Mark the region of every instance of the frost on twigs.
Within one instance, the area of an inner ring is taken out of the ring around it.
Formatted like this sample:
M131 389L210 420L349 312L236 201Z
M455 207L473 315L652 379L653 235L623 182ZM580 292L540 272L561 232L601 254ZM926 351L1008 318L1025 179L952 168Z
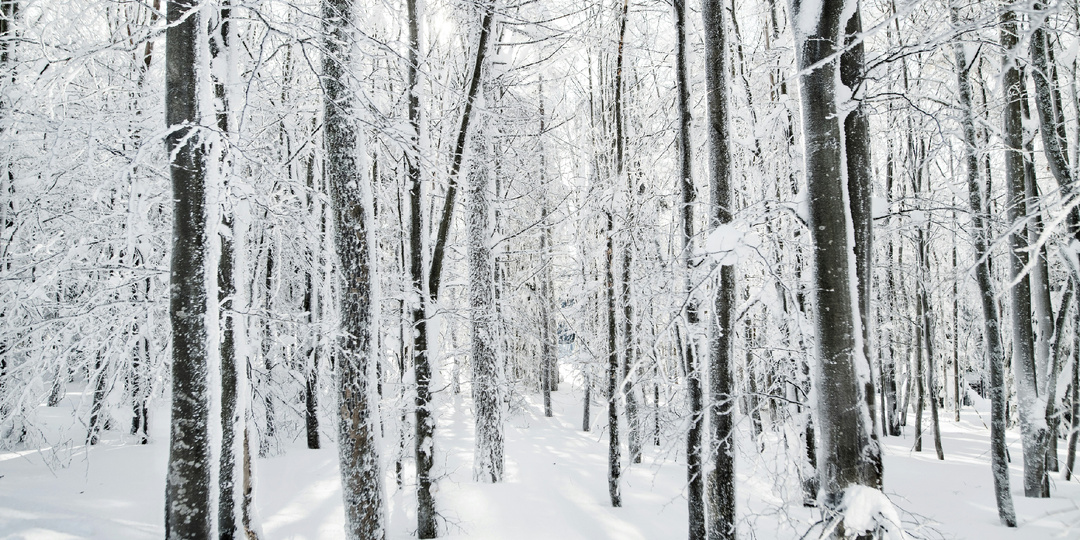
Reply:
M740 229L736 224L721 224L712 230L707 237L704 248L704 253L699 252L699 256L709 257L709 261L721 266L736 265L739 261L744 261L754 254L761 245L761 239L756 233Z
M867 486L855 484L846 488L839 506L831 517L827 518L821 538L871 538L883 540L905 540L909 537L903 531L899 514L895 506L882 491Z

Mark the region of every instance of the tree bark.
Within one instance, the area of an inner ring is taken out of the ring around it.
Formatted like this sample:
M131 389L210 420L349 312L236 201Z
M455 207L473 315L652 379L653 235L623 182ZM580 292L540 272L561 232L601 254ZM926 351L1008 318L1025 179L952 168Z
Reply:
M605 286L607 296L608 386L607 390L609 443L608 458L608 488L610 501L613 507L622 507L620 490L621 464L617 403L618 382L620 377L616 322L616 292L614 278L614 208L609 208L606 213L607 227L605 261ZM623 58L625 43L625 35L628 12L628 0L623 0L619 21L618 49L616 59L616 69L613 85L614 90L615 150L616 179L621 178L624 173L624 155L622 97Z
M418 538L435 538L437 534L435 505L432 490L431 469L433 464L435 422L430 409L431 396L430 387L431 371L427 325L427 301L423 274L424 262L424 244L422 236L422 186L420 145L419 71L419 16L416 0L406 0L409 42L407 77L409 132L409 147L405 153L409 187L410 222L409 227L410 276L414 297L412 308L413 339L412 343L414 378L416 384L414 449L416 462Z
M199 82L204 76L197 67L203 35L198 1L192 0L174 0L167 3L166 58L166 124L169 129L166 139L173 192L174 217L170 271L170 317L172 332L172 395L170 445L166 491L165 535L169 540L210 538L213 518L211 503L211 447L208 429L210 421L210 395L208 381L208 320L216 320L216 314L208 318L207 267L208 263L205 149L199 131L200 110L198 100Z
M1062 476L1066 481L1070 480L1075 465L1077 441L1080 434L1080 332L1074 332L1071 375L1071 427L1068 438L1067 449L1067 455Z
M849 486L868 483L864 473L868 457L874 452L865 446L872 425L863 392L866 379L861 377L856 350L856 334L861 332L857 309L856 266L848 236L853 235L844 182L845 164L842 151L842 127L836 101L837 60L842 44L841 27L845 1L835 0L806 4L801 0L792 3L792 19L796 36L796 55L800 76L807 184L810 215L809 223L814 257L815 320L817 329L816 362L818 466L822 492L819 496L827 511L835 512L840 508L845 491ZM833 533L839 537L845 535L841 522Z
M865 364L867 375L863 391L869 413L870 426L862 445L869 451L862 474L866 484L881 489L883 468L879 439L875 384L873 380L872 325L873 232L872 199L873 185L869 117L865 106L862 102L865 73L865 58L859 2L855 1L855 10L848 20L844 31L845 49L840 58L840 72L841 84L849 88L856 105L845 117L843 122L849 207L854 231L854 250L857 284L857 306L862 332L862 359L855 359Z
M1023 75L1011 56L1019 43L1016 14L1011 5L1002 10L1000 22L1000 42L1006 54L1003 60L1003 83L1007 98L1004 115L1005 169L1008 198L1008 219L1014 226L1010 237L1010 277L1013 283L1010 296L1013 336L1013 365L1020 417L1024 463L1024 491L1026 497L1045 497L1049 495L1045 482L1045 451L1048 435L1044 414L1045 405L1039 397L1034 358L1030 280L1024 269L1028 261L1027 227L1019 223L1027 217L1022 116Z
M989 251L990 233L988 225L989 215L984 203L980 184L974 109L972 103L972 89L969 77L970 66L966 58L963 41L957 40L953 46L956 66L963 131L967 186L972 219L972 232L975 256L975 275L979 290L979 297L984 323L984 345L990 370L991 426L990 442L991 450L991 466L994 482L995 498L1000 521L1008 527L1016 527L1016 519L1010 487L1006 449L1005 427L1004 353L1000 333L1000 324L996 307L990 267ZM951 18L954 27L959 25L958 7L951 5Z
M354 89L349 86L356 17L352 0L322 0L323 46L322 84L325 90L323 103L325 150L325 172L329 188L336 249L340 265L341 292L339 303L341 331L336 362L339 418L338 427L338 445L346 523L346 537L351 540L382 539L386 534L377 429L378 412L371 387L378 358L376 307L378 303L373 290L376 279L373 255L373 186L362 168L362 136L357 115L360 103Z
M705 508L703 499L704 483L701 443L704 419L703 393L699 361L696 351L694 334L699 323L691 276L693 271L692 246L694 234L694 208L696 193L692 175L691 116L689 98L689 86L687 72L686 43L685 0L673 0L676 37L676 78L678 125L676 144L678 156L678 183L680 195L679 216L681 277L684 299L684 307L681 314L686 331L680 346L685 366L690 423L686 441L687 465L687 492L689 519L688 540L706 540Z
M734 425L735 403L732 372L734 336L735 275L733 264L725 264L719 268L719 279L712 302L713 312L709 318L709 408L710 445L714 457L706 485L708 496L708 534L710 540L733 539L737 537L735 486ZM727 62L723 6L719 0L705 0L702 5L702 14L705 31L705 64L707 107L706 118L707 148L710 188L710 212L708 217L710 229L725 226L733 221L734 205L732 182L732 166L729 146Z
M504 462L499 367L496 352L494 289L494 260L490 245L494 232L491 221L489 162L493 157L488 150L487 130L488 118L479 118L473 143L472 162L468 175L466 216L467 220L467 251L471 329L472 398L474 403L475 441L473 465L473 479L482 482L498 482L502 480Z
M940 431L940 421L938 407L938 393L935 381L935 361L933 324L933 313L931 309L928 289L929 273L929 246L926 237L929 233L921 228L918 232L920 266L922 267L922 282L919 299L921 303L922 323L923 338L925 345L926 358L925 383L928 390L931 413L931 424L936 455L939 460L944 460ZM920 390L920 411L926 396ZM920 372L920 388L922 387L924 374Z

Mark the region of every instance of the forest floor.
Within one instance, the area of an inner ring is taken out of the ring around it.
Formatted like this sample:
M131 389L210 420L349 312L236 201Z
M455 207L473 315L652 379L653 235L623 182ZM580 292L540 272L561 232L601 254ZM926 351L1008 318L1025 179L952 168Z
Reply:
M665 437L676 442L646 448L642 462L625 468L622 481L623 508L610 508L607 490L606 406L593 403L591 431L581 431L582 394L569 378L553 396L554 418L544 418L540 396L526 395L506 421L506 475L503 484L479 484L471 481L472 419L468 397L447 395L440 403L437 446L439 480L435 494L441 518L441 537L459 539L633 540L682 539L687 537L686 476L677 420L669 423ZM148 446L124 444L125 435L107 434L99 446L59 445L40 450L0 452L0 539L150 539L163 537L163 497L168 445L167 427L158 422ZM903 437L885 438L885 491L898 509L909 538L997 540L1080 538L1080 481L1065 482L1052 475L1052 499L1024 499L1018 433L1010 431L1012 487L1020 527L1008 530L997 522L988 457L989 416L980 402L978 408L964 407L960 422L952 421L952 411L942 411L942 433L945 461L937 461L928 432L921 453L914 452L911 419ZM298 441L275 457L257 460L256 505L264 539L343 539L343 515L335 447L311 451ZM800 504L798 477L788 464L784 433L766 431L759 441L751 440L748 421L739 427L738 483L740 539L811 538L821 514ZM386 477L390 539L413 538L415 517L414 485L397 486L389 463ZM37 412L48 440L61 440L86 428L70 419L82 395L71 391L62 406ZM168 411L162 407L155 418L164 418Z

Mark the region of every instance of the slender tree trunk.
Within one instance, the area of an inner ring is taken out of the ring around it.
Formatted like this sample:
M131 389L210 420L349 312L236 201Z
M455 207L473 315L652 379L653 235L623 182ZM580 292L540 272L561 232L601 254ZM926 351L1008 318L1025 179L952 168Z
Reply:
M634 389L632 378L636 373L635 365L637 361L634 325L634 310L632 301L631 284L632 247L634 243L632 239L627 239L623 246L622 274L620 282L620 295L623 311L623 332L624 348L622 371L622 391L626 407L627 434L630 462L640 464L642 449L642 428L637 394ZM631 203L628 212L628 234L632 234L633 208L633 186L629 185L628 199Z
M472 334L472 392L475 420L475 442L473 466L473 477L477 482L501 482L503 471L503 437L500 390L500 379L496 351L494 291L494 261L490 244L494 233L491 221L489 162L493 157L488 149L488 117L479 118L473 142L472 163L468 174L466 215L468 271Z
M373 186L363 170L360 160L362 135L356 115L360 106L356 92L348 83L356 80L351 72L353 44L357 38L353 30L357 16L352 0L322 0L323 46L322 84L325 89L323 105L326 158L325 172L329 189L341 283L339 306L341 330L336 361L339 418L338 427L338 445L346 523L346 537L351 540L383 539L386 534L377 430L378 411L371 387L378 358L376 343L378 330L375 293L376 267L373 257Z
M607 295L608 386L607 390L609 443L608 460L608 488L610 500L613 507L622 507L619 481L621 474L621 453L619 443L617 400L619 373L616 321L616 292L614 278L614 208L609 208L606 213L607 225L605 264L605 288ZM614 93L615 147L616 180L625 174L624 165L623 114L622 109L623 59L628 8L628 0L623 0L619 21L618 49L616 59L616 70L613 82Z
M199 73L200 42L204 40L202 18L198 12L199 3L192 0L175 0L167 3L166 58L166 124L169 129L166 139L173 190L174 220L170 269L170 317L172 332L172 394L170 447L166 488L165 537L170 540L210 538L212 527L211 484L210 403L208 356L208 320L216 320L216 313L208 318L207 264L209 259L206 232L208 219L205 150L199 131L200 110L198 102L199 83L205 75Z
M929 246L926 237L928 232L921 229L918 232L920 261L922 268L923 281L920 290L923 332L926 355L926 384L928 388L933 438L936 453L939 460L944 460L940 431L940 426L938 406L938 391L935 383L934 352L933 313L930 306L930 299L927 284L929 280ZM920 386L923 381L920 376Z
M1045 26L1044 10L1046 6L1039 0L1034 5L1036 12L1032 17L1031 51L1036 100L1044 151L1051 171L1062 190L1063 198L1067 198L1076 192L1073 180L1074 175L1068 160L1068 143L1063 112L1063 102L1057 82L1057 66L1054 60L1053 43ZM1043 364L1037 364L1037 374L1041 376L1040 392L1048 396L1048 418L1051 428L1048 438L1047 465L1050 471L1058 471L1057 448L1058 419L1054 402L1057 378L1057 371L1039 372L1038 366ZM1040 259L1036 275L1042 279L1035 281L1040 337L1046 334L1043 328L1043 322L1049 319L1049 288L1046 264L1045 246L1039 246ZM1066 218L1067 229L1074 239L1080 239L1080 210L1073 206ZM1036 220L1034 236L1042 232L1041 222ZM1080 324L1080 310L1077 310L1077 320ZM1036 193L1039 188L1033 183ZM1080 273L1074 277L1080 280ZM1075 92L1075 79L1072 84ZM1076 22L1080 26L1080 17Z
M897 393L896 376L896 346L894 342L896 337L892 324L886 325L887 329L886 339L887 354L882 357L882 379L884 410L884 421L887 428L882 432L886 432L891 436L900 436L901 418ZM894 235L889 235L887 247L887 260L890 266L887 271L887 292L891 305L896 306L898 300L895 279L895 269L898 265L894 256ZM886 167L886 196L891 208L895 173L895 163L891 138L887 144Z
M271 318L273 276L275 256L271 231L267 230L263 236L263 240L266 252L265 261L263 308L263 332L261 344L261 353L264 371L263 380L263 400L265 424L265 430L260 440L259 451L259 457L267 457L275 443L276 435L276 418L274 402L273 365L272 359L274 340Z
M1071 376L1071 426L1068 438L1066 459L1062 476L1067 482L1071 478L1076 458L1077 439L1080 434L1080 332L1074 331Z
M689 518L688 540L706 540L705 508L703 499L704 483L701 443L704 419L703 391L700 370L700 364L694 344L696 328L699 324L691 277L693 269L692 253L692 243L694 235L694 206L696 194L692 173L691 118L687 70L686 43L685 0L673 0L676 37L676 79L678 122L676 145L678 156L678 182L680 194L679 214L681 278L685 306L681 315L686 330L684 338L680 344L688 390L690 425L686 441L687 465L687 491Z
M959 332L959 306L961 301L958 287L960 270L958 266L956 235L952 237L952 266L954 274L952 297L953 301L953 308L952 319L953 325L952 332L953 352L952 359L953 393L954 422L960 422L961 396L960 389L959 358L960 337ZM954 209L953 214L953 223L957 225L956 212Z
M427 320L427 301L423 274L424 264L424 248L422 236L422 179L421 175L419 85L418 77L419 65L419 16L416 0L406 0L409 40L407 93L408 91L409 147L406 152L406 163L409 186L410 216L409 232L410 276L415 299L412 308L413 340L412 338L414 377L416 386L414 450L416 462L418 538L436 538L437 532L435 520L436 515L432 487L431 469L433 465L434 437L435 422L430 409L431 396L430 389L431 370L428 341Z
M991 401L991 432L990 436L991 466L994 481L995 497L999 518L1007 527L1016 527L1016 519L1011 492L1006 451L1005 426L1004 353L1000 333L1000 324L996 307L990 267L989 250L990 233L988 223L989 215L983 200L979 177L974 109L972 103L972 88L968 74L970 69L962 42L958 39L953 48L957 72L960 106L963 116L962 121L967 183L972 220L972 231L975 260L975 275L978 286L984 325L984 347L986 351L990 374L989 392ZM959 25L959 13L956 5L951 5L951 19L954 26Z
M856 107L846 115L843 123L849 205L854 233L853 249L856 263L857 293L857 307L861 325L862 357L855 360L865 363L866 375L863 392L869 414L870 425L862 445L870 452L863 464L862 476L864 484L881 489L882 483L883 467L879 441L879 433L872 353L872 324L873 232L872 199L873 185L869 117L862 102L865 71L865 58L859 2L854 0L855 10L848 20L844 31L845 49L840 58L840 83L850 89Z
M558 377L556 337L553 332L555 307L553 272L552 266L553 262L552 228L549 215L549 181L547 177L545 147L543 142L546 129L546 119L544 105L543 79L541 75L538 87L539 119L539 168L541 191L541 221L540 242L541 274L540 278L541 326L541 344L542 348L541 361L542 385L545 417L552 417L551 392L555 391Z
M706 488L708 495L708 535L710 540L736 539L735 458L734 424L735 404L732 376L734 333L735 273L731 263L721 266L712 304L712 315L709 319L709 442L714 461L708 472ZM723 7L720 0L703 0L702 14L705 31L705 63L707 110L706 116L707 148L710 189L710 211L708 218L710 228L728 227L733 219L734 203L732 180L732 166L729 146L727 60Z
M306 440L308 449L320 449L320 442L318 408L318 378L319 362L322 348L321 333L317 327L321 320L321 309L323 300L319 297L318 284L319 262L323 256L322 250L323 242L312 243L309 249L310 263L311 267L305 271L304 295L302 308L307 315L308 328L306 350L304 354L304 400ZM307 192L306 201L306 214L309 230L319 229L319 239L324 235L321 204L316 197L315 166L313 154L305 163Z
M927 304L921 300L927 276L921 276L919 286L919 298L916 304L916 348L914 352L914 375L916 396L915 409L915 438L914 449L917 453L922 451L923 439L923 420L926 397L925 384L926 380L923 356L924 350L924 340L927 334L922 329L927 317L925 310ZM921 268L921 253L920 256L920 270Z
M1034 356L1031 317L1031 289L1028 275L1024 270L1028 261L1027 226L1017 225L1028 216L1026 203L1022 115L1023 81L1022 73L1010 54L1017 48L1019 41L1015 11L1010 6L1002 10L1000 24L1001 47L1005 50L1003 83L1007 97L1004 116L1005 168L1008 197L1008 221L1014 225L1010 238L1010 278L1015 284L1011 290L1010 301L1013 335L1013 365L1020 416L1024 462L1024 491L1026 497L1045 497L1049 495L1045 487L1045 451L1048 435L1044 414L1045 405L1039 397Z
M106 377L107 366L103 358L104 352L98 350L89 381L92 387L92 400L86 442L90 445L96 445L99 441L100 433L104 428L107 414L105 411Z
M1070 304L1074 295L1075 280L1070 279L1063 294L1054 326L1056 330L1052 339L1051 359L1047 375L1050 381L1047 385L1046 404L1046 416L1047 422L1050 426L1050 442L1047 449L1047 466L1049 470L1055 472L1059 471L1057 440L1061 414L1058 409L1057 390L1057 383L1062 367L1061 357L1063 352L1063 343L1065 319L1070 310Z
M437 537L436 513L431 472L434 462L434 440L435 420L431 405L431 385L432 370L427 321L429 303L435 303L438 299L445 248L452 220L457 188L457 177L464 152L474 102L480 86L481 74L492 24L493 11L489 3L484 9L476 53L464 108L451 160L450 178L431 258L426 290L424 290L421 185L419 145L419 100L418 96L419 42L419 16L415 0L407 0L410 46L408 76L410 138L409 165L411 222L410 227L410 276L419 300L413 309L414 339L413 343L414 373L416 385L416 431L414 443L417 467L418 537L422 539Z
M608 491L612 507L621 507L621 496L619 482L621 474L617 402L618 375L619 371L616 322L616 305L613 263L614 252L613 239L613 218L609 210L607 216L607 236L605 256L605 285L607 305L607 352L608 356L607 377L607 398L609 443L608 448Z
M248 360L238 356L237 340L243 338L237 334L239 311L235 308L237 295L236 278L237 272L236 241L243 232L236 224L229 192L230 177L228 167L227 148L222 147L215 158L217 162L208 166L218 167L222 178L220 222L218 226L219 254L217 274L220 339L219 343L221 390L221 444L218 473L218 539L231 540L239 534L244 538L253 538L255 534L245 519L245 474L248 457L242 453L246 451L246 394L249 390L244 369ZM233 40L232 34L231 7L228 2L223 2L212 23L209 47L213 67L212 76L216 106L216 126L221 136L227 138L230 132L229 105L224 74L229 72L228 65L232 60L229 48ZM239 392L246 392L242 399Z

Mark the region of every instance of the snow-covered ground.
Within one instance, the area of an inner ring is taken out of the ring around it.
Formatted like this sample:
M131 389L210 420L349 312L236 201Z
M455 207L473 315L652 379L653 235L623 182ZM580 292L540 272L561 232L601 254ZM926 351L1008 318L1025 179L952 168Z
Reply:
M436 494L444 538L583 540L685 539L686 533L685 468L678 443L648 447L642 463L630 466L622 478L623 508L609 507L606 480L606 410L599 404L593 406L593 431L581 432L581 395L569 383L554 395L555 418L544 418L539 396L528 396L522 411L506 420L506 481L495 486L471 481L472 419L467 396L454 396L442 399L437 438L440 477ZM161 537L167 446L166 426L158 422L149 446L124 445L115 433L90 450L78 446L0 453L0 539L152 539ZM886 492L899 510L907 534L913 538L969 538L974 540L1080 538L1080 481L1065 482L1053 474L1052 498L1039 500L1022 498L1019 440L1015 431L1009 435L1013 491L1020 526L1007 530L997 520L988 460L988 415L966 407L958 424L943 411L942 435L946 461L937 461L930 437L924 438L924 453L913 453L910 422L905 438L886 438ZM343 517L335 449L314 450L287 447L281 456L257 461L256 503L265 539L343 539ZM777 434L764 438L765 457L747 455L757 447L748 437L739 444L740 538L801 538L821 516L797 503L797 477L785 464L783 436ZM415 502L411 484L398 488L390 472L386 478L390 538L413 538ZM70 394L61 407L41 410L39 416L54 434L59 426L82 430L70 417L78 396ZM796 504L783 504L786 496Z

